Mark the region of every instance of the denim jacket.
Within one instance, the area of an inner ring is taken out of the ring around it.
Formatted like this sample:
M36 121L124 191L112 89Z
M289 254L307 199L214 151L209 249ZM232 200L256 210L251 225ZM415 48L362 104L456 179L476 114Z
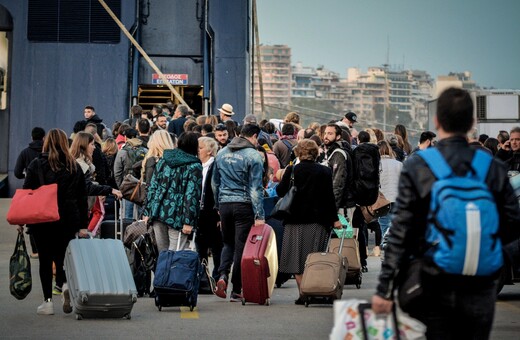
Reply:
M236 137L216 155L215 166L212 179L212 188L214 193L216 209L220 203L235 203L239 202L252 204L255 217L255 219L264 219L262 178L263 174L263 162L259 152L255 148L248 140L242 137Z

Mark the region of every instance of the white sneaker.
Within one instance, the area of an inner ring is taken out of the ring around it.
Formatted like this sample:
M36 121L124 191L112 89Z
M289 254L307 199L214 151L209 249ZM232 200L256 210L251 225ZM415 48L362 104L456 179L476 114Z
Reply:
M63 306L63 312L67 314L71 313L73 310L72 305L71 307L70 294L68 289L68 285L65 283L64 283L62 288L63 288L62 298Z
M47 299L49 300L44 301L41 305L37 307L37 314L42 315L53 315L54 313L53 303L51 299Z

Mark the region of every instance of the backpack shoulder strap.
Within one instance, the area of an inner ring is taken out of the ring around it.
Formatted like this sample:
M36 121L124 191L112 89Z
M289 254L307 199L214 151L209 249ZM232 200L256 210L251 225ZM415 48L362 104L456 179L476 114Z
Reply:
M426 163L437 179L443 179L448 177L453 173L451 168L437 148L429 148L418 152L417 153Z
M339 147L335 149L328 158L330 159L335 153L341 153L344 157L346 161L347 157L346 152Z
M282 139L282 143L290 150L292 150L293 147L291 143L288 141L284 139L283 141Z
M474 155L471 165L472 168L475 172L477 177L480 181L485 182L492 160L492 157L485 152L477 149Z

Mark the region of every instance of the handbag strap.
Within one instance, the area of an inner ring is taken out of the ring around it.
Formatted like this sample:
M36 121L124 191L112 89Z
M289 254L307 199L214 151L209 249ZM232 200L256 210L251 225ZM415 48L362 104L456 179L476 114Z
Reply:
M295 168L296 166L294 165L291 170L293 171L291 171L290 182L290 187L294 186L294 174Z
M137 194L140 189L142 183L139 179L133 191L132 192L130 199L130 201L132 201L133 202Z

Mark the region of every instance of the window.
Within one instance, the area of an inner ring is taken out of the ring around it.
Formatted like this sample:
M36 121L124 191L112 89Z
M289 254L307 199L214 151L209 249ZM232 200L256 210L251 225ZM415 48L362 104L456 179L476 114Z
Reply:
M38 42L60 42L83 43L120 43L120 29L110 16L97 0L29 0L28 17L28 25L27 34L28 40ZM112 10L117 17L121 17L121 0L105 0L107 4Z

